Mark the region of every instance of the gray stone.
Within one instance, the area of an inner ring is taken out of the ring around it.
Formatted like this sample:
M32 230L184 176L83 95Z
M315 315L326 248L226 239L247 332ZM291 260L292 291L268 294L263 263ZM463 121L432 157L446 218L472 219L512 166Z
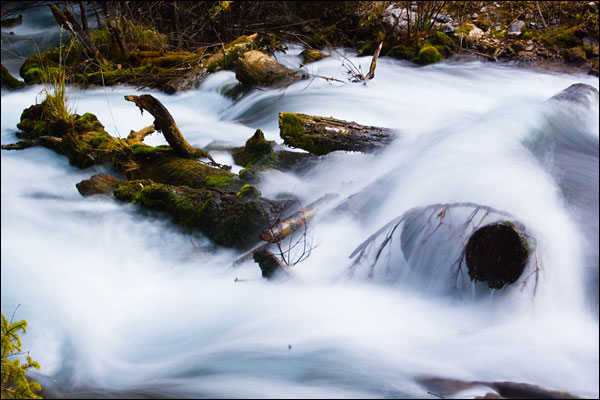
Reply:
M454 33L455 29L451 24L444 24L440 29L441 32L446 34L450 33Z

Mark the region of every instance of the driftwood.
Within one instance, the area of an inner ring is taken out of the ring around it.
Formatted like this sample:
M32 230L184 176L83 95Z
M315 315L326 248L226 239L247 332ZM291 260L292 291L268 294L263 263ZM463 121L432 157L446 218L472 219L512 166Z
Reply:
M21 87L25 85L25 83L17 79L11 74L10 73L3 63L1 66L1 84L3 88L5 87L11 89L13 89Z
M372 151L383 147L390 143L396 136L392 129L361 125L354 122L349 122L332 118L285 112L279 112L279 119L280 135L286 145L306 150L315 155L324 155L336 150L355 151Z
M82 181L76 184L76 186L81 195L86 196L97 194L102 194L111 193L121 185L125 183L125 181L118 179L106 174L94 174L90 179Z
M273 277L275 273L279 270L283 270L284 265L278 257L274 253L267 249L261 248L252 252L253 258L256 263L258 263L262 273L263 278L269 279Z
M365 80L369 80L374 78L377 60L381 51L384 42L382 41L381 41L378 46L372 58L369 71L367 75L365 76Z
M360 265L367 267L367 277L373 278L378 265L383 265L386 276L391 274L432 287L436 286L449 291L465 290L463 265L467 268L470 281L486 283L489 288L496 290L521 280L522 288L526 285L530 277L535 276L534 293L537 287L540 266L536 253L535 262L528 262L535 249L535 241L513 215L491 207L470 203L455 203L453 204L436 204L425 207L413 208L386 224L356 248L349 256L355 260L348 270L352 275ZM398 262L398 256L392 254L398 242L406 265ZM443 263L445 259L449 261L443 270L435 269L432 265ZM396 268L406 268L407 272L390 270L393 264ZM529 264L531 272L524 277L523 273ZM494 221L487 225L481 226L485 220ZM442 258L435 258L438 252L442 254Z
M339 195L330 193L320 198L294 214L288 218L284 219L283 221L279 221L259 235L262 240L272 243L277 243L297 230L305 225L309 219L313 217L318 212L317 211Z
M146 110L155 117L154 125L154 129L163 133L166 140L178 156L185 158L197 158L197 150L190 145L184 138L170 113L163 104L151 95L126 95L125 100L134 102L139 107L141 111Z

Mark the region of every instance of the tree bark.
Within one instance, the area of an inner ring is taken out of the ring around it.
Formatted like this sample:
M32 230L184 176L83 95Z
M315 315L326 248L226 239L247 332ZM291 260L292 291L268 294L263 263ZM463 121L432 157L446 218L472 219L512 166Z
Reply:
M118 26L116 17L118 2L107 1L107 6L109 9L107 15L107 24L110 32L113 38L117 43L119 47L123 59L128 60L130 56L128 47L121 34L121 32Z
M349 122L332 118L295 113L279 112L279 119L280 135L286 145L306 150L315 155L323 155L336 150L355 151L365 152L375 150L383 147L390 143L396 136L392 129L361 125L354 122Z
M51 10L55 19L60 26L65 28L79 40L86 49L91 53L93 58L101 65L108 62L91 40L89 35L75 19L73 15L66 9L62 13L55 4L48 4Z
M306 207L284 220L278 222L263 232L259 235L262 240L272 243L277 243L306 224L308 220L314 216L318 211L322 207L338 196L337 194L327 194Z
M381 41L378 46L372 58L369 71L367 75L365 76L365 80L369 80L374 78L375 74L376 63L382 48L384 42L382 41Z
M172 116L163 104L151 95L146 94L138 96L132 95L125 96L125 100L134 102L139 107L141 111L146 110L155 117L154 128L158 131L162 132L166 140L178 156L185 158L194 158L198 157L198 150L191 146L185 139L179 130Z

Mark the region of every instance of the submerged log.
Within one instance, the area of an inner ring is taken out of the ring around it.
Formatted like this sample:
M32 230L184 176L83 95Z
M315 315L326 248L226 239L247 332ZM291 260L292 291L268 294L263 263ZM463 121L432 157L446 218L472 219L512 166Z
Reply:
M367 267L369 279L377 272L388 274L393 268L406 270L395 272L396 276L402 277L407 283L443 292L464 292L473 289L466 275L466 271L471 282L484 282L489 289L499 289L518 282L524 286L530 278L534 276L533 295L536 291L540 266L536 254L535 263L529 261L536 244L534 239L513 215L494 208L473 203L454 203L450 204L436 204L411 209L386 224L355 249L349 257L355 259L349 270L352 275L359 266ZM481 284L477 291L487 293ZM489 221L489 225L482 225L483 221ZM526 268L530 270L528 274L523 274Z
M301 79L308 77L303 73L299 71L294 71L278 63L267 55L257 50L252 50L245 53L239 60L235 68L236 75L236 79L244 85L251 86L283 87Z
M332 118L285 112L279 112L279 119L280 135L286 145L306 150L315 155L324 155L336 150L355 151L371 151L384 147L397 137L392 129L361 125L354 122L349 122Z
M513 284L521 275L527 263L531 250L524 229L507 220L499 223L490 224L480 228L471 235L465 249L466 266L471 280L476 281L487 282L489 289L500 289L505 285Z

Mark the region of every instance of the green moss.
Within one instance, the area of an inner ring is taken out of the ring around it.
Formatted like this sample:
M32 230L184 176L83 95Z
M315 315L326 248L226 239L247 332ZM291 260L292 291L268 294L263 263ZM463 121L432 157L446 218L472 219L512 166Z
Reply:
M430 43L434 45L438 45L446 47L452 47L452 41L449 36L442 32L436 31L429 37L429 39Z
M259 190L254 186L250 184L245 184L236 195L237 197L242 198L256 198L261 196L261 194Z
M582 44L582 40L575 35L575 32L584 25L578 25L570 28L562 26L545 29L538 34L537 39L546 46L550 47L554 46L565 47L570 47L577 46Z
M418 45L410 45L400 44L392 47L386 55L397 59L408 60L412 61L412 60L416 59L419 49Z
M129 181L119 186L114 192L115 198L122 201L128 202L135 203L139 193L145 187L154 183L150 180L135 180L133 181Z
M431 46L426 46L420 50L417 59L418 63L424 65L435 63L440 61L444 58L435 47Z
M107 133L103 131L96 133L89 142L91 146L97 149L105 149L107 148L109 143L112 142L112 137Z
M75 130L78 132L101 131L103 131L104 127L93 113L86 113L81 116L76 117L74 122L75 124Z
M136 144L131 145L131 150L134 155L143 155L148 156L161 154L166 155L172 155L172 150L169 145L151 146L144 144L134 143Z
M470 32L474 29L472 25L470 24L465 24L467 23L463 24L456 29L454 33L456 34L468 36Z
M219 189L224 189L231 188L235 183L235 175L227 171L223 171L216 174L208 176L204 179L204 184L208 187Z
M304 134L304 130L302 122L294 113L281 112L279 115L279 124L281 136L301 136Z

